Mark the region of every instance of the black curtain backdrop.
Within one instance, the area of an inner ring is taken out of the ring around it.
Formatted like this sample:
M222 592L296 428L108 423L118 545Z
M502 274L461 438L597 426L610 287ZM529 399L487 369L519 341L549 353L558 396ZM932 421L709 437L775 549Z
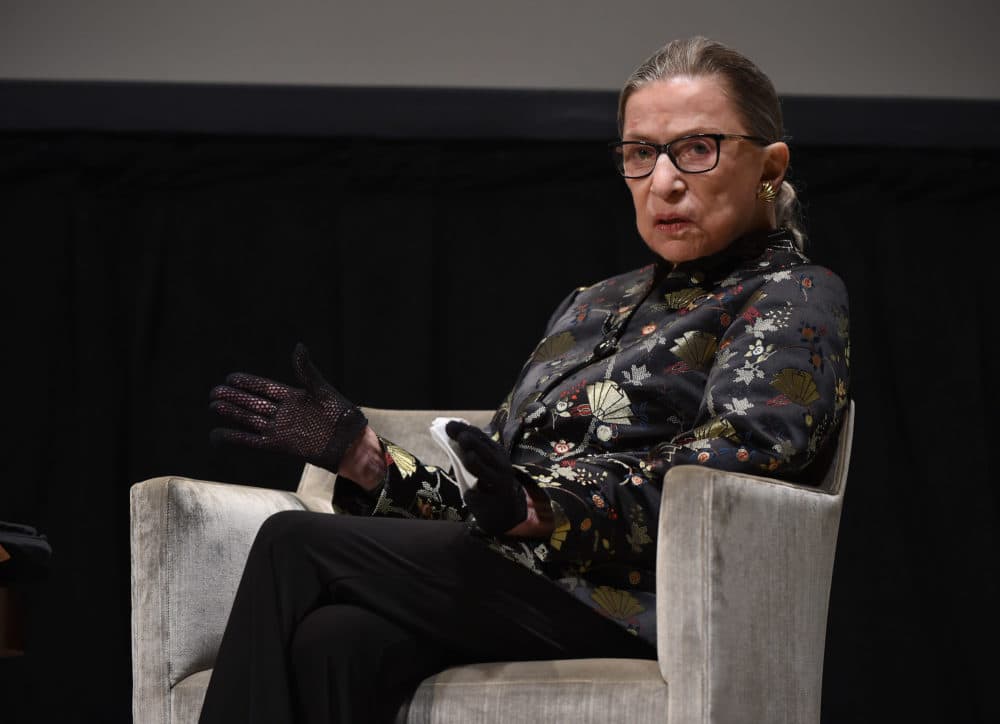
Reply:
M555 304L572 288L641 265L650 259L635 231L629 197L598 142L387 140L52 132L0 134L0 231L3 241L3 462L0 519L32 524L48 536L54 550L50 578L24 589L30 615L26 656L0 660L0 718L4 722L130 722L129 493L131 484L165 473L294 490L300 464L260 452L209 447L208 391L230 371L245 370L291 382L291 348L303 340L330 380L361 405L408 408L492 408L502 399ZM859 412L830 605L823 699L823 722L991 722L1000 720L995 688L998 649L997 466L990 415L997 411L994 218L1000 188L1000 150L798 146L793 145L792 175L806 206L810 256L840 272L851 294L853 394ZM492 335L497 317L506 320L501 340Z

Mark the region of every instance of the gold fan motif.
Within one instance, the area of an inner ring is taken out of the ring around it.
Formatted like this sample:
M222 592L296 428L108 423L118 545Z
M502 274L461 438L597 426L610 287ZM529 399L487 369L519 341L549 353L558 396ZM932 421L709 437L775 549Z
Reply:
M680 309L686 306L699 297L705 294L704 290L699 288L689 288L665 294L663 298L666 305L672 309Z
M417 468L416 458L404 449L390 442L385 442L386 450L389 454L399 469L402 477L406 478L413 474Z
M700 369L710 365L714 358L718 348L718 340L714 335L700 330L690 330L681 337L674 340L675 344L670 351L694 369Z
M803 370L792 368L784 368L777 374L771 384L793 402L803 406L807 406L820 398L815 380L811 374Z
M737 439L737 434L735 428L728 420L716 417L704 424L696 428L692 432L696 439L702 440L707 439L718 438Z
M621 620L626 620L645 610L635 597L626 591L613 588L609 586L598 586L591 595L592 599L600 606L603 611L613 618Z
M555 527L550 538L549 545L556 550L561 550L562 544L564 543L571 528L571 524L562 508L556 502L551 502Z
M573 347L576 341L571 332L566 331L545 339L538 347L535 352L534 357L537 361L550 361L561 357Z
M611 422L623 425L630 425L631 410L628 396L615 381L603 381L586 386L588 400L591 410L591 414L598 419L607 422Z

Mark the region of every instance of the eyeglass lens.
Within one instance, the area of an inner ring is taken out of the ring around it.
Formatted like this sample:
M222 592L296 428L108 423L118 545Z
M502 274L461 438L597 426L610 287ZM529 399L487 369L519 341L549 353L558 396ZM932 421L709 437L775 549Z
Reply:
M690 138L680 139L670 144L668 154L680 171L695 173L709 170L717 164L719 146L715 138L708 136L696 136ZM620 170L627 176L642 176L651 172L655 165L658 155L657 147L650 144L632 143L620 144Z

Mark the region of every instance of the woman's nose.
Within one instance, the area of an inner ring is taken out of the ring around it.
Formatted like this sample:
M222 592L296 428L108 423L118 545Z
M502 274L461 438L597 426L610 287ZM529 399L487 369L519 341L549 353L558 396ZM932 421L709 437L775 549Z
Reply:
M660 153L656 161L651 176L651 191L658 196L666 197L677 193L685 188L683 176L666 153Z

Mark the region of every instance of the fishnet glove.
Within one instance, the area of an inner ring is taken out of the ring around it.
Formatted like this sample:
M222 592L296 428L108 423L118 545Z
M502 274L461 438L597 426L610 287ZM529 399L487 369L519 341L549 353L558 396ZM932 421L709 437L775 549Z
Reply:
M505 450L480 429L458 421L449 421L445 429L447 434L459 444L461 461L469 471L479 479L477 485L464 493L464 501L475 517L480 528L492 535L500 535L527 519L527 500L524 488L518 480Z
M212 443L231 443L290 454L336 473L348 448L360 437L367 425L367 419L359 408L346 399L326 381L310 360L306 347L300 343L293 352L293 368L297 379L305 388L299 389L268 379L244 373L233 373L227 376L225 383L212 389L210 409L241 429L215 428L209 433Z

